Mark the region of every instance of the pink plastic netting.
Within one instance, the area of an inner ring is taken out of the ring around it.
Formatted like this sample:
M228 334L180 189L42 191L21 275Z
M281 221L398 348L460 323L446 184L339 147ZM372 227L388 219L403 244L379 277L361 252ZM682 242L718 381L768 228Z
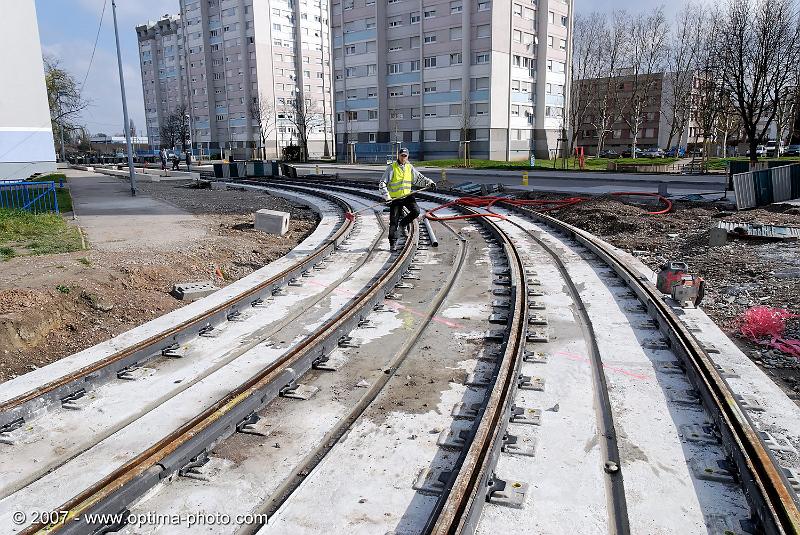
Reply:
M800 340L784 338L786 330L786 321L790 319L799 318L800 316L783 309L774 308L767 306L756 306L745 311L738 320L738 328L742 336L755 342L778 350L786 354L800 358Z

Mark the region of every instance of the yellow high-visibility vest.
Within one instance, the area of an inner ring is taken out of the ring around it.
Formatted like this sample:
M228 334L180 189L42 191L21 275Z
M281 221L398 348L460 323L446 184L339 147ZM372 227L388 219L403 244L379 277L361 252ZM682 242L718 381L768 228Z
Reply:
M395 199L402 197L411 193L413 181L413 175L411 165L407 163L402 169L396 161L392 165L393 171L392 176L387 186L390 198Z

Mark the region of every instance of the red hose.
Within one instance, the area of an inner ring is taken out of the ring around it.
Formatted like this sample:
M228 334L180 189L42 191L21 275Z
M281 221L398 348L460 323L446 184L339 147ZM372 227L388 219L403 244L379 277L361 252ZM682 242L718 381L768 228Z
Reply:
M490 217L505 219L502 215L491 211L492 206L502 201L515 206L528 206L533 207L538 211L552 211L576 205L591 200L586 197L573 197L562 199L546 200L542 199L526 200L492 196L484 196L482 197L463 197L439 206L427 212L425 217L434 221L442 221L459 220L480 217ZM646 196L658 198L665 206L662 210L645 212L649 215L661 215L670 212L674 204L668 199L656 193L628 192L614 192L610 195L619 196ZM474 208L482 208L487 211L476 214L458 215L441 217L433 214L438 211L453 206L460 206Z

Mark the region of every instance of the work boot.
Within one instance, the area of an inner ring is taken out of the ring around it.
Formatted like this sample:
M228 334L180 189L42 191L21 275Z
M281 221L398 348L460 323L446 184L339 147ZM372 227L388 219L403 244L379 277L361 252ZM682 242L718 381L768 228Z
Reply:
M401 227L399 230L398 242L403 243L407 242L408 236L408 232L407 227Z
M397 248L396 243L395 241L389 241L389 248L390 252L392 252L396 251Z

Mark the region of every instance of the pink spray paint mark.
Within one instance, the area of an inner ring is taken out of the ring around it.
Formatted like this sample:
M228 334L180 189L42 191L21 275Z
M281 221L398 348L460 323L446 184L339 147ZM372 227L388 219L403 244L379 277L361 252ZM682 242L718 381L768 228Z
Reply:
M650 379L650 376L644 375L617 367L603 364L604 369L619 373L636 379L643 380ZM564 356L570 360L582 362L590 364L590 360L586 357L578 354L562 351L560 351L554 354Z

